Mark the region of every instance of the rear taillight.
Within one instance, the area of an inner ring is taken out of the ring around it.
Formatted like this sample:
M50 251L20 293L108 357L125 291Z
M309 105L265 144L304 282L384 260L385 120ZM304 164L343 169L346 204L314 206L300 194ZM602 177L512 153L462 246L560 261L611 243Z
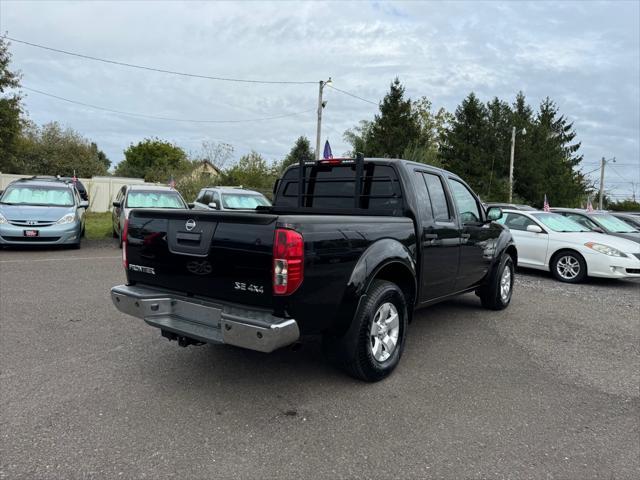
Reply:
M125 218L122 234L122 261L124 269L126 270L128 269L127 250L127 242L128 228L129 220Z
M273 248L273 291L275 295L291 295L302 283L304 275L304 241L302 235L294 230L286 229L276 229Z

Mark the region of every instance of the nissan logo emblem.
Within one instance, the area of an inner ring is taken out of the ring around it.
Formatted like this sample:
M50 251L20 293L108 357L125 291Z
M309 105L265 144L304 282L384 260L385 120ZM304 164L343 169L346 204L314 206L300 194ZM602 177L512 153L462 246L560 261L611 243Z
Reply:
M195 220L191 219L190 219L186 221L185 226L185 227L187 231L191 231L196 227L196 223Z

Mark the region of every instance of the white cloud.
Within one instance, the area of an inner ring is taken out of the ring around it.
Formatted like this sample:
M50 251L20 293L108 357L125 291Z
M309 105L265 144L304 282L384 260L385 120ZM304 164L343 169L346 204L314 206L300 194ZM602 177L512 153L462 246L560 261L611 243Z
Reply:
M575 120L586 160L594 163L601 155L616 155L627 163L640 162L640 91L639 7L637 3L445 2L327 2L40 2L4 0L0 8L0 29L17 38L105 58L175 70L233 77L317 81L331 75L337 87L378 102L395 76L401 77L411 97L428 96L435 104L452 110L472 89L487 101L495 95L509 101L522 89L534 106L546 95L557 101L562 113ZM317 100L317 85L254 85L185 78L93 62L13 44L14 64L24 72L23 85L77 100L120 110L179 118L210 119L235 119L261 117L313 109ZM177 123L118 116L86 109L30 93L25 102L32 118L40 123L57 119L97 141L113 161L120 161L123 149L146 136L164 137L192 151L204 140L223 140L235 145L238 155L255 148L271 159L282 158L300 134L315 140L315 112L267 122L223 125ZM375 114L376 107L328 89L322 137L329 137L335 152L345 152L342 131Z

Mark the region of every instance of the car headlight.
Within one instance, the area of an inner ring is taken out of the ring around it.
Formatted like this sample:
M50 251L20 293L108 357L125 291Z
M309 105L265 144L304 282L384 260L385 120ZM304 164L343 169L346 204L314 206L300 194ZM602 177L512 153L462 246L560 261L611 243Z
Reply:
M593 242L588 242L583 245L589 248L609 256L618 257L627 257L626 254L612 247L606 245Z
M0 224L7 224L8 222L6 218L0 213Z
M63 224L67 224L75 222L76 218L76 217L75 213L70 213L66 214L55 223L58 225Z

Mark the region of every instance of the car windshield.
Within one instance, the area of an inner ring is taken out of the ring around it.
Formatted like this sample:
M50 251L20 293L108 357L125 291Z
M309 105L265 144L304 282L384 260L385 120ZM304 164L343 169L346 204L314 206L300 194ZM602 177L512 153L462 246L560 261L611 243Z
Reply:
M222 196L222 204L225 209L254 209L259 206L269 206L270 204L268 200L262 195L250 194L223 193Z
M623 221L611 215L607 214L592 214L592 217L600 223L607 231L617 233L632 233L637 231L634 227Z
M22 184L22 185L9 186L1 198L0 203L6 204L44 206L54 206L69 207L74 206L74 199L72 191L66 187L43 186L29 185Z
M586 232L591 230L568 218L558 214L552 213L535 213L531 215L544 225L550 229L557 232Z
M186 208L186 206L177 192L167 191L137 191L133 190L128 194L126 208Z

